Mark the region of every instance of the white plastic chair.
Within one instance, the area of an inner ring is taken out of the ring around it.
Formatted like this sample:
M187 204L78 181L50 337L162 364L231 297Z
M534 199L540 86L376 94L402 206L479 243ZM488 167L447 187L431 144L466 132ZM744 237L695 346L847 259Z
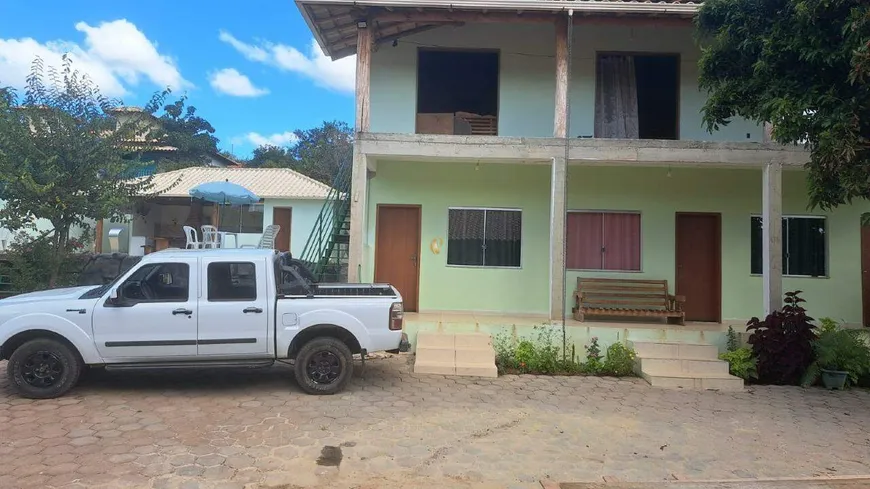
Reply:
M249 245L243 245L242 248L274 249L274 242L276 237L280 230L281 226L276 224L271 224L265 228L257 246Z
M218 238L218 231L216 227L212 225L201 225L202 237L202 248L219 248L220 246Z
M197 233L194 227L188 226L182 226L186 237L186 249L198 249L202 247L202 243L198 239Z

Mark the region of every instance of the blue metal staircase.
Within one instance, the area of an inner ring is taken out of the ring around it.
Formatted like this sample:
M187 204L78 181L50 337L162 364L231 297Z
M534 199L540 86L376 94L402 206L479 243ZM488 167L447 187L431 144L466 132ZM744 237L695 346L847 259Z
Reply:
M339 169L333 181L332 187L316 220L311 233L299 258L310 270L318 282L327 283L346 282L349 256L350 206L351 180L352 166L350 162L346 162Z

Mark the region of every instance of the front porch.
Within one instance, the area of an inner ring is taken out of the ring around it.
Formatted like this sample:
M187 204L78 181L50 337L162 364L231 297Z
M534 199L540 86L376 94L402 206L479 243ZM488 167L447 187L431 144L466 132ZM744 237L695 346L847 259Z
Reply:
M597 337L603 347L619 341L671 341L712 344L724 351L728 326L732 325L737 332L743 331L743 323L732 321L722 323L688 322L683 326L667 324L663 322L595 320L580 322L568 317L565 321L566 343L569 349L573 345L577 354L583 356L584 346L590 343L593 337ZM551 321L545 314L513 315L504 315L485 312L423 312L405 314L405 330L414 349L418 332L457 333L484 333L492 335L494 339L499 337L535 339L541 328L555 328L561 347L561 321Z

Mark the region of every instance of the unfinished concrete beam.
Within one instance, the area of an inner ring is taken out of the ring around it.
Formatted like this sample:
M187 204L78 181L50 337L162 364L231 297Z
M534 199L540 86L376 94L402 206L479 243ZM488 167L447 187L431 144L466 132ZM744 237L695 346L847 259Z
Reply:
M367 229L365 219L366 215L368 178L367 159L366 155L361 152L356 144L354 144L351 189L349 243L348 282L353 283L358 283L362 281L361 273L364 260L364 249L365 237Z
M566 202L567 162L564 157L556 157L552 159L551 174L550 218L549 289L549 316L550 320L560 320L565 312L565 249L567 209Z
M357 133L370 131L370 89L371 57L373 41L372 29L368 25L368 23L358 25L357 36L356 85L355 89L356 99L356 110L355 127Z
M782 308L782 272L783 268L782 257L782 168L779 163L773 162L766 165L763 170L762 207L762 242L763 264L763 302L765 315Z
M555 23L556 82L555 103L554 138L566 138L568 125L568 104L569 82L569 42L572 42L568 38L568 21L567 17L560 17Z

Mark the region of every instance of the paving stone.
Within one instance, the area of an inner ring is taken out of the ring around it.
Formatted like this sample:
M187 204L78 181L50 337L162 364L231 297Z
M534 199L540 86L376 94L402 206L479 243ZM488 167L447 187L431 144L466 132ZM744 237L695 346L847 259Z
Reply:
M306 396L287 380L293 372L286 366L257 371L183 372L169 376L134 372L90 377L63 399L35 402L16 397L9 385L0 361L0 487L47 487L51 484L100 488L117 486L176 489L187 483L204 488L246 489L284 484L344 488L353 486L470 487L480 482L499 487L531 487L546 476L558 480L601 480L605 475L627 480L663 479L677 473L690 478L767 477L867 474L870 468L866 455L870 447L870 391L859 389L841 392L785 387L754 386L741 393L661 391L635 380L574 377L505 376L494 379L453 379L413 375L407 354L369 361L364 375L355 375L345 394L329 397ZM316 465L324 446L339 447L343 459L338 467ZM425 477L426 483L413 484L414 477Z

